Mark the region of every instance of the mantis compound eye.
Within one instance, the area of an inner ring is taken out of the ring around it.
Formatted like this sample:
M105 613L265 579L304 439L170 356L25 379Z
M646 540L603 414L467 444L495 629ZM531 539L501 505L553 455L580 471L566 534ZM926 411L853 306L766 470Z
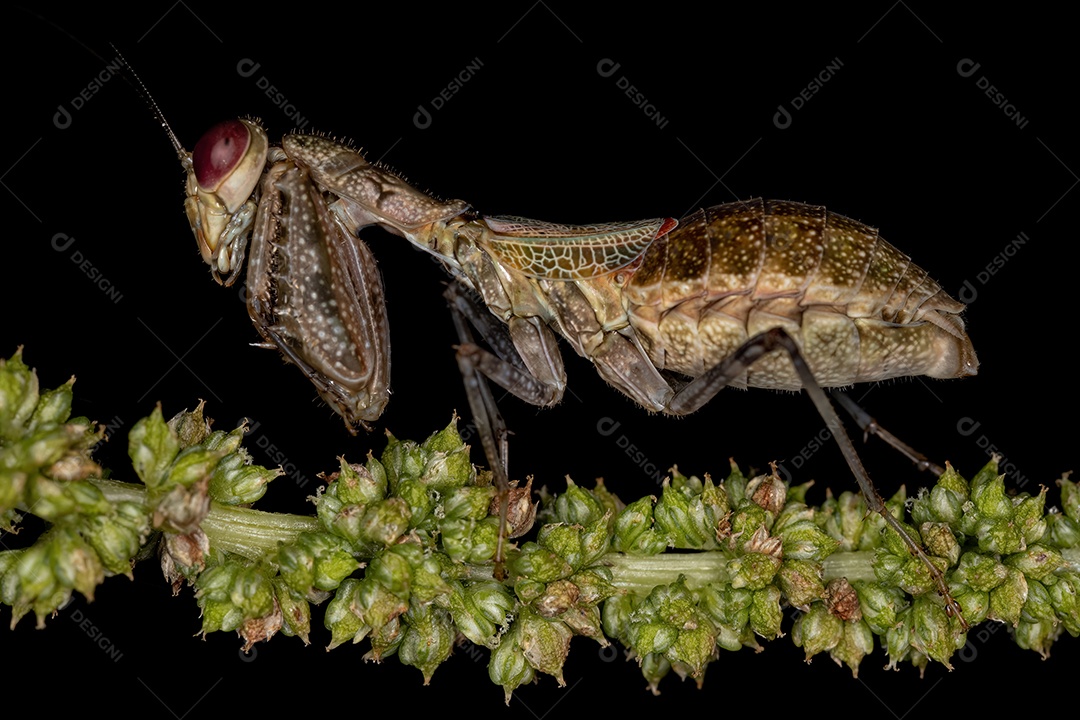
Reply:
M222 122L214 126L201 137L192 153L192 165L200 191L209 194L215 194L230 212L234 212L249 199L261 175L266 159L268 145L265 132L256 124L245 120L235 119Z
M250 145L251 134L247 127L239 120L234 119L219 123L206 132L195 146L193 153L194 168L199 185L203 190L212 191L236 168Z

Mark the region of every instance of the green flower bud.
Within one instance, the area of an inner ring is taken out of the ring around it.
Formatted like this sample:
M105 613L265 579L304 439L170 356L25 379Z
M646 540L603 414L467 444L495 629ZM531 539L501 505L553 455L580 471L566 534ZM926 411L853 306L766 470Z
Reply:
M945 471L938 479L936 486L954 493L959 496L962 500L967 500L969 496L969 486L966 480L953 468L947 461Z
M1009 554L1019 552L1025 546L1022 529L1009 518L980 523L975 533L978 537L980 551L992 554Z
M121 502L116 505L115 512L107 515L92 515L84 518L80 525L80 533L97 554L106 570L111 574L125 574L132 578L131 571L133 560L139 552L150 531L149 519L142 505L134 502Z
M987 592L997 587L1006 580L1008 574L1006 566L1002 564L993 558L972 552L966 552L961 556L958 566L953 573L953 578L957 581L965 584L975 590Z
M1048 528L1042 539L1046 544L1061 548L1072 548L1080 545L1080 523L1064 515L1056 513L1051 513L1044 518ZM2 475L0 475L0 486L2 486ZM0 507L4 506L0 499Z
M583 527L560 524L545 524L537 534L537 544L557 555L574 569L580 568L584 559L584 555L581 544Z
M395 552L399 545L377 553L371 560L365 574L365 581L371 580L377 582L387 590L403 600L408 600L411 591L412 571L410 560L403 553Z
M304 534L300 535L295 544L283 546L278 550L277 559L281 580L294 592L303 597L310 597L314 586L315 575L314 570L314 558L312 553L303 543Z
M768 533L772 518L764 509L753 503L749 503L735 509L731 517L731 537L735 548L742 550L747 542L751 540L761 527Z
M629 638L630 617L638 602L634 595L626 593L612 595L603 605L602 616L603 629L606 636L617 640L625 645L629 645Z
M327 649L330 650L348 641L358 643L370 632L370 628L355 610L361 581L349 578L343 581L332 599L327 606L324 617L324 624L331 633L331 641Z
M1048 528L1045 517L1045 505L1047 489L1043 486L1036 496L1024 496L1016 501L1013 517L1013 523L1019 528L1025 543L1030 544L1040 541Z
M642 658L650 653L665 653L677 639L680 628L692 621L697 611L693 595L686 587L684 577L680 576L676 582L668 585L658 585L652 591L640 604L630 616L629 638L631 649Z
M943 607L929 595L920 595L914 599L911 616L912 624L911 643L913 648L944 665L947 669L952 669L949 659L956 648L956 639L953 634L948 617Z
M1028 594L1021 612L1021 622L1045 621L1056 622L1056 617L1048 589L1042 582L1028 578Z
M676 639L664 656L674 665L683 666L693 678L700 680L703 676L706 666L713 657L716 645L716 629L703 615L679 631Z
M802 502L790 500L788 502L777 516L770 531L774 534L781 534L785 528L806 521L813 523L816 519L816 510Z
M282 619L281 632L287 636L301 638L305 645L310 644L309 637L311 622L311 615L310 604L306 599L296 596L282 578L278 577L273 580L273 584L277 601L281 611Z
M910 553L908 546L902 537L893 529L890 527L885 530L883 538L883 548L893 555L904 557L908 556ZM917 530L912 526L902 522L899 524L916 543L922 542L921 536Z
M218 450L210 450L201 445L197 445L181 450L174 460L167 473L163 486L176 485L188 488L208 480L224 454Z
M654 509L655 527L674 543L674 547L685 548L700 548L712 545L715 539L716 520L707 516L704 505L701 501L700 495L691 496L681 489L674 487L669 483L665 482L662 494Z
M403 664L420 669L424 677L424 685L428 685L436 668L451 655L455 632L449 613L431 605L420 604L412 606L401 618L405 627L397 652Z
M382 626L404 613L410 607L405 600L387 589L375 579L365 576L360 582L351 607L352 611L363 618L364 622L376 631Z
M553 676L561 687L566 685L562 675L562 669L569 650L569 646L573 633L565 624L559 621L546 619L534 613L527 608L523 608L515 622L520 625L519 643L526 660L535 670Z
M183 411L172 417L167 424L169 428L177 439L181 449L193 446L202 443L211 435L209 423L204 416L205 401L200 401L195 410L190 412ZM219 432L218 436L224 434Z
M361 566L350 553L344 541L327 533L301 533L294 544L282 546L278 551L277 558L280 576L298 596L313 599L315 590L330 591L336 589L343 580Z
M675 626L659 621L632 622L629 638L631 648L636 655L643 657L651 653L665 654L678 638L679 631Z
M1066 473L1057 482L1061 489L1061 507L1064 514L1075 522L1080 523L1080 484L1069 480L1070 473Z
M944 522L925 522L920 527L920 534L924 541L928 554L947 559L949 566L956 564L961 554L961 548L949 525Z
M111 512L112 506L104 497L99 489L87 481L69 482L58 482L39 475L33 478L25 488L25 500L27 507L32 508L33 513L44 519L55 522L66 516L77 514L105 514Z
M515 581L514 586L514 592L518 599L523 604L528 605L532 603L542 596L546 590L547 584L519 576Z
M844 664L848 666L854 677L858 678L858 668L863 658L872 652L874 647L873 634L867 624L861 620L854 622L845 622L843 628L843 635L840 641L830 652L830 656L839 664Z
M773 532L783 540L783 555L785 559L821 561L826 557L835 552L840 545L838 541L830 537L824 532L811 520L803 519L788 524L780 529L774 527Z
M569 579L578 587L580 593L578 605L594 605L614 595L617 591L615 587L611 582L612 576L609 568L598 566L574 573Z
M450 583L451 590L446 601L455 625L464 636L474 643L493 649L499 642L499 630L504 628L516 603L503 584L492 581L483 581L465 584L454 581Z
M21 471L6 471L0 470L0 509L4 512L5 516L11 519L10 523L6 521L0 525L9 531L14 530L7 525L14 525L21 517L14 513L13 509L22 499L28 478L26 473Z
M898 614L896 624L886 630L884 644L889 659L889 663L885 668L895 670L900 663L912 656L912 619L913 609L909 607ZM914 655L921 655L917 651ZM913 659L913 665L917 660Z
M408 503L400 497L391 497L367 506L364 514L361 519L359 538L375 546L389 546L395 544L400 537L409 529L411 521L411 512Z
M884 534L888 533L895 536L894 532L886 527L884 517L878 513L867 513L865 517L860 549L876 549L882 546L888 540L899 540L899 538L890 538ZM901 486L895 494L885 502L885 509L890 514L918 539L911 526L904 523L904 514L907 498L905 486ZM903 547L906 554L906 546L901 539L899 547Z
M627 635L630 647L641 658L653 653L663 654L671 663L682 667L698 679L712 655L716 640L716 631L706 612L698 609L695 595L686 587L685 578L681 576L676 582L669 585L657 586L630 615Z
M427 603L432 602L441 596L448 594L452 589L443 577L443 572L453 566L452 562L444 555L440 553L422 554L418 563L413 565L412 597L416 602Z
M609 516L605 514L584 528L578 525L552 524L544 525L538 534L537 543L557 554L567 562L572 568L577 569L593 564L607 551L610 545L610 535L608 530Z
M489 517L482 520L453 520L440 522L442 549L454 562L461 563L483 564L491 560L497 548L499 520L493 517Z
M612 549L621 552L640 555L653 555L661 553L668 547L669 541L668 537L653 526L653 509L654 497L646 496L626 506L616 519L614 527L614 536L612 540Z
M443 520L482 520L489 515L489 508L495 495L495 487L466 486L452 490L442 498L443 514Z
M285 474L281 469L269 469L253 464L250 455L242 447L227 455L216 465L211 476L208 490L211 498L218 502L229 505L244 505L252 503L261 498L266 493L266 485L272 480Z
M546 618L554 618L562 614L577 604L580 594L579 588L568 580L557 580L546 585L544 591L532 604L539 615Z
M961 608L961 612L966 622L972 627L985 621L989 612L989 591L976 591L964 585L952 585L949 590Z
M1006 496L1004 484L1004 476L998 474L997 460L993 459L972 479L970 491L970 497L981 517L996 519L1005 519L1011 517L1013 509L1011 500Z
M509 705L512 693L516 688L524 684L534 682L536 678L533 666L527 659L524 651L521 646L522 634L519 623L515 623L510 633L503 637L502 641L492 652L488 667L489 677L494 683L504 688L506 704Z
M374 629L369 636L371 648L362 658L367 662L380 662L384 659L393 656L398 650L404 638L404 634L400 617L393 617L382 625Z
M782 636L781 626L783 617L780 605L781 593L779 589L771 585L754 592L749 611L749 621L751 629L758 635L769 640Z
M731 587L736 588L745 588L752 591L761 589L771 584L774 577L781 565L781 560L774 556L753 552L749 552L728 562L727 570L731 578Z
M423 526L425 521L431 516L435 506L435 502L428 488L420 479L408 478L400 478L395 490L398 499L403 500L409 508L409 527L416 528Z
M13 439L21 436L39 401L39 388L37 375L26 366L22 359L22 351L21 346L9 360L0 359L0 438Z
M896 555L882 549L875 553L872 563L876 578L879 582L890 585L894 585L912 595L918 595L928 592L932 592L935 588L935 584L926 565L920 558L909 555ZM948 561L930 556L930 560L938 566L939 570L943 570L943 565Z
M963 507L968 498L968 483L947 463L946 470L932 489L921 491L913 504L912 513L913 520L920 526L926 522L945 523L957 527L963 515Z
M275 611L273 586L267 573L257 566L242 567L233 561L207 568L195 581L196 595L204 609L204 618L206 617L208 604L214 603L212 620L224 630L236 629L243 620L259 618L269 615ZM238 614L234 613L227 607L226 603L237 610ZM204 620L204 633L211 631Z
M578 606L569 609L557 617L571 629L574 634L589 638L597 641L601 647L606 647L610 644L603 634L601 616L597 606Z
M1028 591L1028 583L1023 573L1015 568L1007 568L1006 578L1004 582L990 591L990 610L987 616L993 620L999 620L1015 627L1019 623L1021 611L1027 599Z
M373 474L368 467L358 464L349 464L344 457L339 457L339 471L325 478L330 483L326 493L335 495L343 504L365 505L385 498L387 488L385 473ZM369 455L368 466L378 462Z
M733 509L745 503L747 495L746 490L748 481L733 459L729 460L730 469L729 474L723 483L723 487L729 499L730 504Z
M908 606L904 595L898 588L871 582L860 582L853 585L858 594L862 613L862 619L875 634L882 635L899 623L901 614Z
M173 485L163 484L160 489L168 491L151 501L153 509L151 520L153 528L169 533L184 535L195 533L210 510L210 500L207 489L207 482L200 482L189 488L179 484Z
M556 553L533 542L527 542L522 546L521 550L510 559L508 566L511 574L524 577L537 582L546 583L568 577L573 573L573 567L565 560Z
M809 663L815 654L832 650L843 639L844 631L844 622L830 613L822 603L814 603L808 612L804 614L795 621L792 630L792 637L795 645L804 649L806 660Z
M65 423L70 417L73 392L74 376L64 384L54 389L42 391L27 427L31 433L49 425Z
M584 526L594 523L605 515L606 508L592 493L575 484L571 479L567 478L567 490L556 498L554 504L554 510L555 516L559 522Z
M860 494L848 491L841 493L838 499L832 499L830 495L823 504L818 516L824 518L823 530L831 537L840 543L839 548L845 551L853 551L867 548L873 538L865 532L866 528L867 510L865 502Z
M648 687L655 696L660 694L658 688L659 683L670 671L672 667L670 662L662 655L656 654L652 654L639 659L640 666L642 674L648 683Z
M787 600L792 606L805 609L815 600L821 599L824 593L824 588L822 568L820 564L807 560L797 560L785 559L777 572L776 579L779 586Z
M243 621L243 613L241 609L226 599L221 600L207 599L200 603L202 614L202 624L201 631L204 636L212 632L223 631L233 631L240 627Z
M418 479L423 475L430 453L411 441L398 441L391 433L387 432L388 443L381 457L381 463L385 469L389 486L393 492L397 492L398 484L404 479Z
M1033 545L1024 551L1010 555L1003 560L1005 565L1020 570L1029 579L1042 580L1062 566L1064 561L1060 553L1054 549L1039 545Z
M1069 573L1060 576L1057 582L1048 586L1049 599L1056 614L1063 624L1066 630L1074 637L1080 636L1080 594L1080 574L1074 573Z
M1036 621L1022 621L1013 629L1013 635L1018 646L1024 649L1037 651L1044 660L1050 657L1050 648L1060 631L1057 623L1053 620L1038 620Z
M733 588L728 584L711 583L699 591L701 608L721 630L716 642L726 649L733 651L740 649L743 637L748 629L750 607L753 601L753 592L743 588Z
M47 542L49 570L59 586L76 590L92 602L96 586L104 581L104 568L96 552L75 531L65 528L59 528L49 534Z
M714 538L726 522L731 510L731 503L723 485L715 485L707 474L701 493L701 500L706 508L707 512L711 514L715 527L713 529Z
M342 505L338 499L324 496L319 505L319 514L324 526L336 535L360 545L367 545L366 540L364 521L368 507L354 504ZM374 544L372 548L377 548L381 544Z
M434 452L428 460L420 479L423 485L438 492L444 492L471 484L475 481L475 469L471 462L469 448L462 446L450 452Z

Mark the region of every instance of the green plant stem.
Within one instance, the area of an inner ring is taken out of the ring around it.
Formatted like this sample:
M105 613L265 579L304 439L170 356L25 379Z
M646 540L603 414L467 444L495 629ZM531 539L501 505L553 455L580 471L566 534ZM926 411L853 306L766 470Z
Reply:
M301 532L317 532L323 529L317 517L261 511L212 503L210 511L201 526L213 547L257 561L281 543L293 543ZM731 556L721 550L692 552L668 552L657 555L632 555L616 552L606 553L601 562L611 568L613 583L617 588L645 596L656 586L675 582L681 576L685 576L688 587L701 587L709 583L729 582L731 578L726 568ZM872 581L876 579L872 565L874 551L835 552L823 561L824 580L845 577L850 581ZM140 485L95 478L94 483L110 502L145 502L146 490ZM1063 560L1080 570L1080 547L1061 550ZM471 567L470 577L477 579L491 577L491 569L486 566Z
M276 549L279 543L293 543L301 532L318 532L323 528L317 517L267 512L246 508L223 505L215 502L201 525L213 547L254 560L262 558L268 551ZM92 480L110 502L116 503L124 501L145 503L147 489L140 485L108 480Z

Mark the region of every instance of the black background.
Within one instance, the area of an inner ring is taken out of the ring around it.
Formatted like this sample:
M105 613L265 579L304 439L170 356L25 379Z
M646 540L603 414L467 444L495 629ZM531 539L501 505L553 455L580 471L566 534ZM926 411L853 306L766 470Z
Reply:
M260 115L274 140L297 124L352 139L426 190L467 200L483 212L582 223L685 214L699 207L757 195L816 203L873 225L970 306L966 319L982 364L978 377L957 381L902 380L858 389L866 407L887 426L934 458L948 459L969 476L986 460L990 444L1007 457L1008 482L1032 492L1074 467L1071 306L1075 252L1075 72L1070 20L1028 3L1007 13L973 9L942 11L927 3L866 3L852 11L718 3L707 12L673 1L639 13L611 3L585 10L568 3L506 3L496 12L449 4L432 11L404 3L297 6L272 13L248 6L164 2L122 12L100 5L9 12L4 64L5 131L0 196L6 221L0 351L8 356L20 345L48 388L76 374L76 411L111 426L102 461L130 480L124 437L159 401L168 416L203 399L221 429L252 417L255 460L289 469L259 506L305 513L319 472L383 446L382 428L419 440L467 408L452 354L453 331L440 294L446 278L440 267L380 230L365 233L385 277L393 346L393 399L375 434L353 439L297 371L259 348L238 291L213 284L182 215L182 168L144 102L122 78L103 70L115 43L147 84L181 141L190 147L213 122L240 115ZM501 690L487 680L486 653L458 651L423 689L419 672L398 663L364 664L362 646L323 651L328 636L316 614L312 647L282 636L244 656L231 634L198 639L198 611L189 589L173 598L156 568L146 563L130 580L111 578L90 605L79 597L38 632L30 618L0 635L6 689L58 711L96 705L158 717L200 717L215 708L275 712L293 692L320 710L350 712L390 698L416 712L438 712L468 701L486 713L505 713ZM881 650L865 660L858 679L821 656L809 666L788 638L768 643L765 653L726 654L709 668L703 690L669 677L653 699L635 666L583 639L574 640L563 690L549 677L515 693L509 712L539 717L601 701L605 710L672 712L686 707L788 712L828 701L839 708L903 716L912 710L995 709L1009 691L1049 700L1076 666L1080 642L1065 636L1048 661L1016 648L998 624L974 631L954 670L884 672ZM512 431L511 471L559 491L566 473L585 484L600 476L627 501L652 492L672 463L689 473L724 473L728 456L758 468L775 459L797 480L846 490L852 483L831 444L814 451L822 423L806 399L781 393L728 391L689 419L651 417L602 382L586 361L566 356L571 394L555 409L537 410L509 397L501 403ZM871 443L864 457L884 494L926 484L905 462ZM830 65L837 69L798 110L792 100ZM994 84L1022 119L1018 124L979 87ZM259 89L261 78L287 97L289 112ZM432 101L458 77L466 79L438 110ZM633 84L652 111L629 98L619 85ZM421 104L431 113L428 127L413 122ZM782 104L792 119L784 129L773 120Z

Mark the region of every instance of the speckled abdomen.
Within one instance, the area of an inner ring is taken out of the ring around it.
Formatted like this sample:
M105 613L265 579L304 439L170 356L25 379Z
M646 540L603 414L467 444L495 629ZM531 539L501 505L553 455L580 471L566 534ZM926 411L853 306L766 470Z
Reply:
M978 363L959 314L966 307L952 298L911 259L880 238L876 230L821 207L782 201L753 200L703 209L684 219L676 229L650 246L623 287L629 320L656 368L695 377L717 364L752 336L774 327L783 327L797 340L817 379L823 386L840 386L907 375L925 375L941 378L974 375ZM801 385L786 354L777 352L754 364L739 384L776 389L798 389Z

